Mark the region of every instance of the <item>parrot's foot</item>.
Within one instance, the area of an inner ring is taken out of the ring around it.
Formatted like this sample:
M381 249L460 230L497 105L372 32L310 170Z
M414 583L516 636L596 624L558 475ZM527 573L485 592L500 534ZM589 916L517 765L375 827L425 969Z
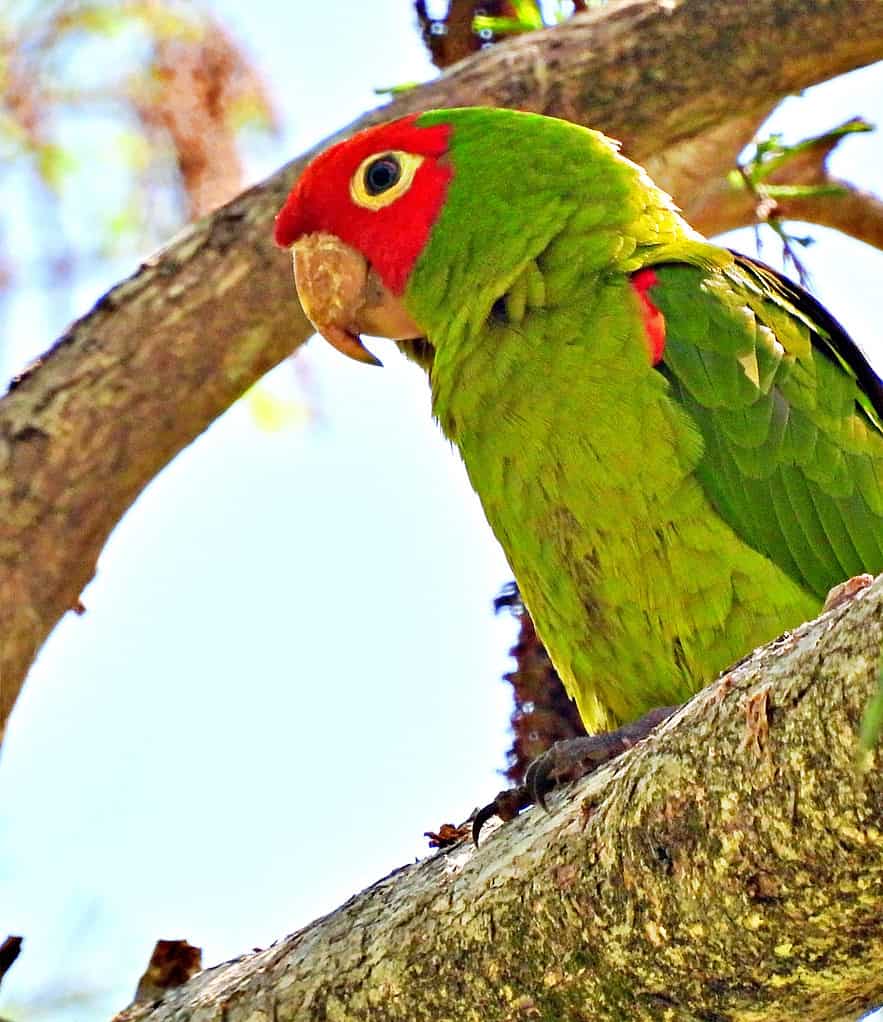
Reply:
M473 842L477 845L481 829L486 822L496 815L505 822L512 819L523 809L535 803L546 809L546 795L556 786L585 776L621 754L651 733L655 727L673 714L679 706L656 708L637 720L612 731L560 741L530 763L522 786L501 791L493 801L478 811L473 820L472 827Z

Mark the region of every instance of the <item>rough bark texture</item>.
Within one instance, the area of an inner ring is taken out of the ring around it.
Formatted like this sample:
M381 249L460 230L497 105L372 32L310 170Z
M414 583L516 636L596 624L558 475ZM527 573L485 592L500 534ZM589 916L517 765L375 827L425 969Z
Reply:
M157 1004L132 1006L117 1022L251 1022L295 1020L438 1022L450 1020L704 1020L808 1022L855 1017L883 999L883 776L876 762L864 774L856 770L856 735L864 708L877 685L883 630L883 580L856 599L777 641L706 689L654 735L608 769L557 797L551 815L535 809L487 837L478 851L465 844L393 873L334 912L266 950L205 971Z

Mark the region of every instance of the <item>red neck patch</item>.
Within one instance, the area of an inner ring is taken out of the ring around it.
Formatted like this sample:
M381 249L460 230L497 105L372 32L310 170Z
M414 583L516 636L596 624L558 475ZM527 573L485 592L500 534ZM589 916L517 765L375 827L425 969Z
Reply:
M631 283L639 301L651 365L655 366L662 360L665 348L666 332L666 325L663 313L652 301L647 291L660 282L653 268L644 268L631 275Z
M421 127L415 123L419 115L415 114L359 133L327 150L312 161L295 185L276 218L275 239L280 246L289 247L303 235L319 232L331 233L362 253L378 272L386 285L395 294L401 294L443 205L454 169L446 159L451 128L447 123ZM395 149L425 156L409 189L388 206L375 210L366 209L356 204L350 196L350 180L362 161L375 153L380 154Z

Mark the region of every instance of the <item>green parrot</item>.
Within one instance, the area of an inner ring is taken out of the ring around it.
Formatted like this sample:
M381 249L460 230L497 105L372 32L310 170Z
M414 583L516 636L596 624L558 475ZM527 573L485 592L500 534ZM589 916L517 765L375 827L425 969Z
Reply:
M352 357L376 362L360 341L361 332L390 337L428 372L434 416L459 452L538 631L589 732L604 730L683 701L747 652L818 613L830 588L847 577L883 569L883 385L835 318L807 293L760 263L710 243L688 225L665 194L605 136L564 121L500 108L434 110L366 130L320 154L303 173L276 219L276 241L293 249L296 286L306 313L323 337Z

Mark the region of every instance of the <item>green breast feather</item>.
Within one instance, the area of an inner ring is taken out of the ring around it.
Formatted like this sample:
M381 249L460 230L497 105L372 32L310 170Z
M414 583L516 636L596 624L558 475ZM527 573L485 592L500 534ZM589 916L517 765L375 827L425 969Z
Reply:
M663 193L598 135L560 122L494 110L494 124L511 121L513 142L501 142L478 110L428 115L453 121L455 175L448 200L410 282L406 298L418 321L429 327L419 360L430 367L434 413L461 454L492 528L504 548L540 635L590 731L686 698L751 649L817 612L828 588L853 573L883 570L883 404L879 382L836 322L813 300L766 269L707 243L687 226ZM631 276L648 265L656 275L647 295L666 319L664 358L651 365L642 306ZM517 186L505 190L494 172L502 155L523 170Z

